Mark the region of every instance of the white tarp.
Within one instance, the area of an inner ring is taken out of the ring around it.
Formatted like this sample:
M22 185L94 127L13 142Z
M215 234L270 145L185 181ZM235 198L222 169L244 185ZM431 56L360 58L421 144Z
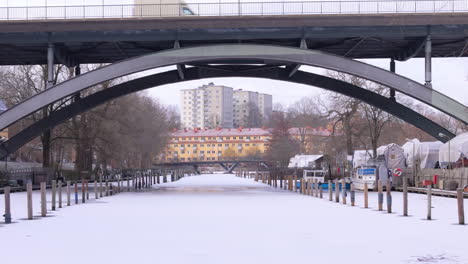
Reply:
M468 133L464 133L457 136L451 140L441 146L439 150L439 162L442 167L446 166L449 162L454 163L459 160L461 156L468 157Z
M358 168L356 167L361 166L367 163L368 160L372 158L372 151L364 150L356 150L354 151L353 162L353 168Z
M439 149L443 142L438 141L430 142L421 142L417 139L412 139L404 144L402 147L404 151L406 159L406 165L409 167L413 167L413 161L420 165L420 168L426 168L430 169L434 168L436 164L439 159Z
M315 161L323 157L323 155L295 155L295 156L291 158L289 163L288 168L296 168L315 167Z
M386 165L388 169L400 168L404 168L406 167L405 163L406 157L405 159L405 154L403 148L397 144L391 143L391 144L384 146L378 147L377 152L378 156L384 156L385 161L385 165Z

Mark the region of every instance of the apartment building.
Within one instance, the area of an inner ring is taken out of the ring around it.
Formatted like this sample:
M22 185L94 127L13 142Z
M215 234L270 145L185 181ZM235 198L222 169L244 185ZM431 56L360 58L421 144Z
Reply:
M269 143L272 137L271 129L267 128L244 128L228 129L224 128L208 129L185 129L174 131L170 134L170 139L165 149L159 156L155 157L155 162L161 163L168 162L208 161L262 158L264 154L268 152ZM295 140L304 145L304 154L323 154L326 143L331 134L329 129L321 128L290 128L288 132Z
M233 103L232 105L233 92L232 88L220 85L214 85L212 82L207 85L204 85L196 89L186 89L181 91L180 106L182 128L214 128L218 127L229 128L233 128Z
M194 13L189 7L183 0L135 0L135 5L133 8L133 12L134 16L141 17L149 17L172 16L181 16L194 15Z
M214 129L185 129L172 132L168 145L162 154L156 158L156 162L193 161L205 161L228 160L243 158L257 158L262 156L267 151L268 145L271 135L269 129L263 128L248 128L244 129L240 128L235 129L218 128Z
M270 119L272 112L272 97L271 95L239 89L234 91L233 95L234 127L251 127L262 126L266 120Z

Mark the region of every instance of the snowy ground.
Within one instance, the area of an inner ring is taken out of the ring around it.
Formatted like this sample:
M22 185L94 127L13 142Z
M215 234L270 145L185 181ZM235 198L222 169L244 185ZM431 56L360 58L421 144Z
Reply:
M401 193L393 193L395 213L391 214L376 211L377 199L375 193L371 193L370 202L371 209L362 209L362 194L357 194L357 207L333 203L326 200L275 189L266 185L228 175L219 175L189 176L177 182L162 184L150 190L136 193L124 193L90 202L84 205L75 205L50 213L50 217L30 221L19 219L26 216L26 198L24 193L12 194L14 224L6 225L0 224L0 243L1 263L144 263L351 263L468 263L468 226L457 226L456 200L448 198L433 197L433 221L422 220L426 217L426 195L410 194L410 217L401 217ZM34 193L34 213L39 214L39 195ZM0 195L0 212L4 210L3 195ZM464 208L468 212L468 200Z

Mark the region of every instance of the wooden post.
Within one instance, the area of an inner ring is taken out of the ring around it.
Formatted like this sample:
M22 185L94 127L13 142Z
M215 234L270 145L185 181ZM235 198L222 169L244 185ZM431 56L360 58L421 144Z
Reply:
M131 178L127 177L127 191L130 192L130 179Z
M95 194L95 199L97 200L99 196L98 193L98 184L96 179L94 182L94 187L93 185Z
M52 201L51 208L54 212L56 209L56 181L54 180L52 180Z
M408 216L408 190L407 177L405 174L403 177L403 216Z
M347 203L346 197L347 195L346 190L346 186L345 179L343 179L341 180L342 196L342 203L345 204Z
M368 208L368 185L366 181L364 184L364 208Z
M78 186L76 181L74 184L75 199L75 204L78 204Z
M7 224L11 223L11 207L10 190L10 186L8 186L4 188L4 192L5 210L5 215L4 213L5 223Z
M339 203L339 180L337 180L339 179L335 180L335 202Z
M431 215L432 203L431 199L432 197L432 187L433 186L429 185L427 187L427 220L431 220L432 219Z
M381 211L383 210L383 191L382 180L379 180L378 183L378 210Z
M27 192L27 211L28 217L27 215L28 220L32 220L33 218L33 213L32 196L32 183L30 182L28 182L26 186Z
M103 186L102 175L100 175L99 182L99 191L100 195L99 196L101 199L103 196Z
M330 179L328 182L328 189L329 197L329 201L333 201L333 195L332 190L333 192L332 186L332 182Z
M67 206L70 206L71 204L71 198L70 200L71 192L71 186L70 188L71 182L69 181L67 181Z
M319 183L318 179L315 179L314 184L315 193L315 197L319 197Z
M86 192L85 185L85 181L86 180L82 179L81 189L82 193L82 203L85 203L86 201Z
M319 185L320 199L323 199L323 190L322 185Z
M46 182L42 182L40 183L41 199L41 216L44 217L47 215L47 211L46 204L47 206L46 195Z
M88 180L85 180L86 190L86 200L89 200L89 184Z
M355 206L355 187L354 183L351 183L351 187L349 188L351 188L350 192L351 198L350 197L351 201L351 206Z
M105 185L105 196L109 196L109 184L107 179L106 178Z
M464 211L464 203L463 190L462 188L458 188L457 191L457 195L458 213L458 218L460 226L465 224Z
M62 182L60 179L58 182L58 202L59 208L62 208Z
M387 200L387 213L392 213L392 200L391 189L392 187L391 182L388 178L387 180L386 189L387 197L386 202Z

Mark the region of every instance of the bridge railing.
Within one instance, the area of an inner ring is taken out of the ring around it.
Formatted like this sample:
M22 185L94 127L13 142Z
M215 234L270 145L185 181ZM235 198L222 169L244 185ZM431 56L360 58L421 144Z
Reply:
M8 21L23 20L41 20L74 19L126 18L199 16L243 16L252 15L256 16L279 15L343 14L377 14L400 13L445 13L468 12L468 0L404 0L396 1L390 0L368 1L268 1L247 2L239 0L232 2L193 3L189 2L174 4L154 4L130 5L126 4L118 5L80 5L58 6L24 6L20 7L10 6L0 6L0 20Z

